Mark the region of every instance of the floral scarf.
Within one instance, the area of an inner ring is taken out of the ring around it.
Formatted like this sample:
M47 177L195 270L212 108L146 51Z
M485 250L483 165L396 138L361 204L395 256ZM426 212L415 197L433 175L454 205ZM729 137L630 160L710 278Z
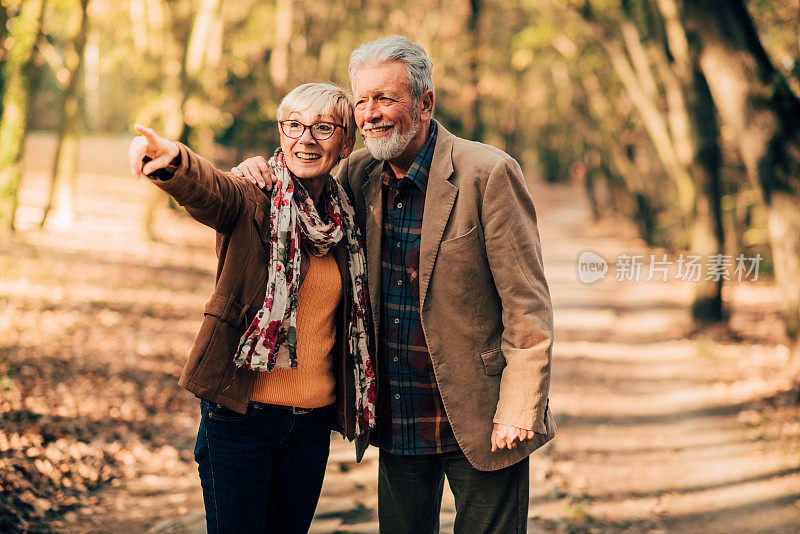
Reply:
M271 197L268 279L265 302L242 337L234 359L237 366L259 371L271 371L276 368L297 369L297 353L296 319L301 257L299 246L301 237L315 256L322 257L344 238L348 254L347 261L353 297L349 323L346 327L349 347L355 363L356 415L356 434L361 435L367 428L374 428L376 389L374 369L367 348L366 315L368 306L366 292L367 283L365 260L360 232L355 222L354 211L341 185L330 177L327 184L325 213L329 222L325 222L316 209L310 196L300 182L293 179L286 165L283 152L279 148L268 162L277 178Z

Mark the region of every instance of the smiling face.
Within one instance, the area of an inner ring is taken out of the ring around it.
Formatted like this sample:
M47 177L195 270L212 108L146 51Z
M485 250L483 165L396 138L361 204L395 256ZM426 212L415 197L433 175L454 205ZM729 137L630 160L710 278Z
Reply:
M429 120L433 102L432 91L428 91L420 98L420 102L415 102L409 88L407 67L400 61L390 61L366 66L360 69L353 79L353 89L355 96L355 121L371 154L377 159L390 161L406 159L420 149L427 131L421 125Z
M330 138L322 140L315 139L311 134L310 128L306 128L300 138L294 139L287 136L281 131L280 140L287 167L297 178L306 179L327 178L334 166L338 163L343 152L343 129L338 127ZM342 120L331 115L324 115L312 108L292 111L284 118L288 120L296 120L304 124L309 125L322 121L341 124Z

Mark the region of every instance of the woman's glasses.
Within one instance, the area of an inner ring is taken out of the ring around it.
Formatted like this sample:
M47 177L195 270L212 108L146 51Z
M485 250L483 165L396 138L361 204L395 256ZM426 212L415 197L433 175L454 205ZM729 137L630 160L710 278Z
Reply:
M329 138L334 134L336 127L344 128L344 126L336 123L321 121L311 125L307 125L296 120L283 120L278 122L282 133L288 137L294 139L298 139L303 136L306 129L309 129L313 138L317 140L325 140Z

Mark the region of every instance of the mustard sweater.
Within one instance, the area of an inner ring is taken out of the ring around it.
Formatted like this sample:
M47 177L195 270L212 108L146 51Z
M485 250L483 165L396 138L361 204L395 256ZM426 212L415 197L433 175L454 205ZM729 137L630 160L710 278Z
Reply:
M296 322L297 344L297 369L276 369L270 372L259 372L251 400L265 403L304 408L315 408L327 406L335 402L335 380L332 370L332 351L335 342L336 330L335 314L342 294L342 281L333 252L321 257L310 255L309 268L305 278L299 289Z

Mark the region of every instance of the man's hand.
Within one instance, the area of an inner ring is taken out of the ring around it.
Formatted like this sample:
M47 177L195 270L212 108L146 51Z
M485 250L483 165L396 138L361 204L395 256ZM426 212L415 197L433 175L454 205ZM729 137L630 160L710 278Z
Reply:
M491 436L492 452L502 448L514 449L518 444L533 440L535 435L534 431L502 424L494 423L494 428Z
M247 159L231 169L231 173L237 176L246 178L262 190L267 191L271 191L274 183L277 182L277 178L265 158L261 156L256 156Z
M173 159L179 154L179 147L175 142L158 136L151 128L137 124L133 126L141 135L134 138L131 142L128 155L131 172L136 177L141 177L168 166ZM144 156L152 159L143 165Z

